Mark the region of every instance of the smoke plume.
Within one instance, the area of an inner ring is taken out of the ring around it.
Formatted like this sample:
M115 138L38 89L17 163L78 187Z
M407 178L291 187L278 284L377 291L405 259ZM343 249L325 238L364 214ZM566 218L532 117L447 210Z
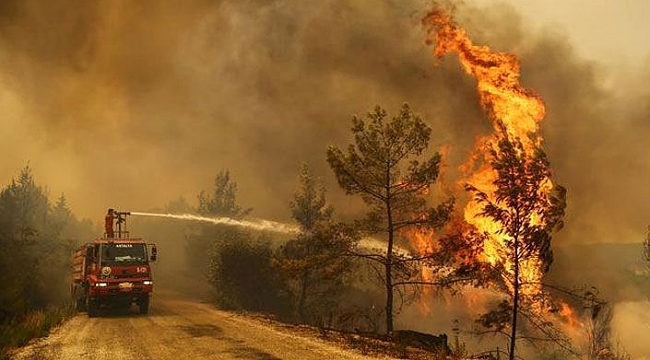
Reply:
M257 216L287 219L287 200L293 189L299 163L304 160L327 181L334 204L350 202L338 190L324 159L324 149L330 143L341 144L349 142L349 118L379 104L395 109L405 100L424 115L434 128L433 147L450 144L449 167L463 160L476 136L490 128L477 103L473 82L462 74L450 58L435 65L424 42L420 18L429 5L418 1L323 1L309 6L292 0L219 2L194 0L164 2L42 2L4 1L0 8L0 89L4 129L0 143L5 156L0 161L1 175L6 181L28 162L52 191L66 193L74 209L86 216L100 217L106 207L148 209L180 195L192 199L200 189L207 188L218 169L230 168L240 187L242 203L254 206ZM477 9L467 5L458 7L457 16L477 41L521 56L523 84L539 92L547 104L548 116L543 128L556 179L568 188L570 198L566 230L561 236L576 242L635 242L647 221L649 188L642 183L650 171L643 141L650 130L647 124L649 94L635 92L632 84L621 84L614 93L603 85L604 76L597 64L577 57L568 39L557 33L532 33L513 10L504 6Z

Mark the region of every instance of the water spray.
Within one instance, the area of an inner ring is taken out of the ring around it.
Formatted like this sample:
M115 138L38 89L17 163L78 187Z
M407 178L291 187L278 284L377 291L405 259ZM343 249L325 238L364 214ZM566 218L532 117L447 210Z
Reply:
M243 227L256 230L269 231L287 234L297 234L301 232L298 226L267 220L262 219L247 221L249 220L237 220L226 217L207 217L190 214L151 213L147 212L135 212L131 211L129 215L170 218L191 221L195 221L208 222L214 224ZM359 246L362 248L373 250L379 249L384 252L386 248L386 243L376 238L370 237L365 237L360 240ZM395 251L400 254L405 255L410 253L408 250L395 246Z
M152 213L146 212L130 212L131 215L136 216L144 216L169 218L192 221L198 221L231 226L236 226L265 231L269 231L287 234L296 234L300 232L299 227L292 225L282 223L263 219L253 220L237 220L226 217L207 217L189 214Z

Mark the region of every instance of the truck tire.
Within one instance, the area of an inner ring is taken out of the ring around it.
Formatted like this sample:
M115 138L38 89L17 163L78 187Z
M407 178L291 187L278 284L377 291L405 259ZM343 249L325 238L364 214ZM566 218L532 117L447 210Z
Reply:
M98 315L98 305L93 301L87 301L87 311L88 317L97 317Z
M84 298L77 298L75 301L76 309L77 311L82 312L86 311L86 302Z
M87 301L86 300L86 291L83 291L83 287L80 287L75 285L73 288L73 298L75 305L76 310L80 312L82 312L86 311L87 307L86 306Z
M148 314L149 310L149 296L144 296L146 297L141 298L138 304L139 306L139 310L140 314Z

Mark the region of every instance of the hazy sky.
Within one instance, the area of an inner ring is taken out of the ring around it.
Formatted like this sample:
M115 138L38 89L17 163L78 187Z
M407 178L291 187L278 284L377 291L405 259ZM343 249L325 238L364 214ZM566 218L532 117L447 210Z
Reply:
M181 195L194 204L199 191L210 188L216 172L228 168L239 186L240 205L254 208L253 215L283 221L289 220L288 201L295 188L300 162L306 161L328 187L328 195L340 216L355 216L355 203L340 190L324 159L327 145L346 146L350 141L350 118L380 104L394 112L405 100L434 127L432 149L450 145L448 167L463 162L476 137L490 129L477 103L475 83L464 74L453 57L434 63L419 20L429 7L423 0L324 0L309 6L298 0L199 0L80 2L75 0L45 1L4 0L0 6L0 184L4 186L29 162L38 182L47 186L52 197L65 193L75 214L100 221L107 207L141 212L162 206ZM565 236L578 241L635 241L643 233L650 211L650 188L645 180L650 176L647 140L650 136L650 94L645 85L649 75L650 1L511 1L511 5L496 1L474 0L458 6L458 19L477 41L521 56L523 84L540 93L547 105L548 115L542 127L557 181L570 189Z
M473 2L482 6L490 6L500 2L509 4L517 9L527 21L540 31L554 31L566 33L579 54L612 65L627 64L640 67L640 63L650 61L650 1L642 0L482 0L473 0Z

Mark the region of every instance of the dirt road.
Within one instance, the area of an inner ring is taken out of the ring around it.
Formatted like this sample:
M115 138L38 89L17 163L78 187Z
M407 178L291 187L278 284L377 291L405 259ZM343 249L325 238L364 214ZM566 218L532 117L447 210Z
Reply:
M349 350L344 350L316 338L311 338L270 327L262 321L216 310L211 305L182 298L170 293L154 294L149 315L107 315L96 318L88 318L86 314L79 314L52 333L49 337L39 340L16 353L11 359L60 359L64 360L81 359L141 360L230 359L270 360L279 359L312 360L321 359L372 359Z

